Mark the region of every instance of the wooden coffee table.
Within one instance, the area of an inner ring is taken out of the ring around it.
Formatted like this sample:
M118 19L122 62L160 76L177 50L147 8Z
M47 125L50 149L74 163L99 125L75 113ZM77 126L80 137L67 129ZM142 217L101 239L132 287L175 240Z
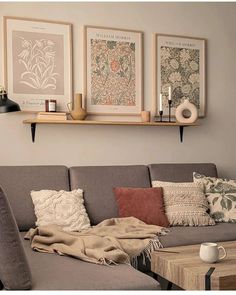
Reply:
M164 289L171 289L172 283L186 290L236 290L236 241L232 241L228 242L218 242L217 244L223 246L227 252L227 258L217 263L212 264L204 263L199 256L200 244L198 245L182 246L178 247L164 248L159 251L156 251L151 254L151 269L154 274L163 278L167 283ZM160 251L169 251L176 252L178 253L162 252Z

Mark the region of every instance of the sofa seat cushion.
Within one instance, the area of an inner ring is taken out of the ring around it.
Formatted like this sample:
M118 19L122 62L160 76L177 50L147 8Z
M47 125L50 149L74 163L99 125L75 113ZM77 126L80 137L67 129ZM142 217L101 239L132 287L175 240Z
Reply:
M30 192L33 190L40 190L44 189L57 190L69 190L68 168L64 166L0 166L0 184L2 188L6 194L15 217L17 223L20 230L23 231L35 226L36 216L35 216L33 203L30 196Z
M92 225L97 224L106 219L117 217L119 216L117 203L113 192L113 188L118 187L123 187L144 188L151 187L148 167L141 165L131 165L129 166L101 166L79 167L73 167L69 169L70 173L70 182L72 190L80 188L84 191L85 206Z
M184 227L178 226L169 228L170 231L168 235L164 236L160 236L160 241L164 247L171 247L188 245L199 244L205 242L216 242L229 241L236 240L236 224L224 223L218 223L214 226L196 227Z
M30 248L30 244L28 240L23 240L24 248L29 261L33 280L33 290L156 290L160 288L158 283L152 278L136 270L132 266L126 265L119 265L111 267L85 262L74 258L63 256L59 256L55 254L51 254L35 252ZM21 232L22 240L26 232Z

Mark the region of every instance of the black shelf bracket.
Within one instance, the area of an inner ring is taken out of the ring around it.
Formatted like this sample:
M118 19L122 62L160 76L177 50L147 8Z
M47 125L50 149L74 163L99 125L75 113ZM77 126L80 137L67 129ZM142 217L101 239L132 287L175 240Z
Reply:
M183 135L184 127L182 124L180 127L179 125L179 130L180 138L181 144L183 141Z
M36 123L31 123L31 132L32 140L33 144L35 141L35 137L36 127Z

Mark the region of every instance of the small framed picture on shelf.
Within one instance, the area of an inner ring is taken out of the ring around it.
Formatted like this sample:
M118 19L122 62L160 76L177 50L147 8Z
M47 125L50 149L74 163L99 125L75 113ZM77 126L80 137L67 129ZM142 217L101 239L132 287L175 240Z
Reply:
M72 98L72 25L69 23L31 19L12 17L4 17L4 42L5 60L5 84L10 98L19 103L22 111L43 111L45 108L45 99L55 99L57 102L57 111L67 111L67 104Z
M107 115L139 115L143 109L143 32L111 28L88 26L84 26L85 58L85 86L84 92L86 99L87 112L90 114Z
M161 109L163 112L163 117L168 116L169 108L169 101L171 98L172 114L173 116L175 114L175 110L186 98L198 108L198 117L204 117L205 115L206 88L205 81L205 54L206 40L201 38L171 35L157 34L153 34L153 63L154 69L153 88L154 97L153 102L154 113L158 116Z

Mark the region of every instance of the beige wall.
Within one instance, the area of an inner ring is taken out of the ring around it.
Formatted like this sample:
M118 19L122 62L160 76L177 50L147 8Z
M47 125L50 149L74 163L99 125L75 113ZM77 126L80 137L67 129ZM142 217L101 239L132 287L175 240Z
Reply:
M144 164L162 162L216 162L222 176L236 178L235 134L236 118L236 36L235 32L236 24L236 3L227 4L219 3L114 3L53 3L49 4L43 3L0 3L0 15L31 17L72 22L74 26L74 77L75 91L82 91L83 80L82 53L82 26L86 24L134 29L144 31L145 53L145 65L144 69L145 85L145 109L149 110L151 106L151 80L152 66L151 62L152 34L154 32L202 37L207 38L207 117L200 121L200 127L186 128L184 136L184 143L180 144L178 130L174 128L93 126L38 126L36 137L36 143L31 143L30 127L22 124L22 120L30 116L19 114L6 114L0 115L0 165L58 164L75 165ZM3 82L3 45L0 49L1 62L0 83ZM0 45L4 43L0 34ZM0 29L2 33L2 22Z

